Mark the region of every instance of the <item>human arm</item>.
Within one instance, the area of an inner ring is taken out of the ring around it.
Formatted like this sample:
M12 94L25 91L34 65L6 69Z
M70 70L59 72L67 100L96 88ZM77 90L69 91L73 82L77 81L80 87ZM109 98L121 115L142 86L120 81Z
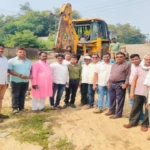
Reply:
M130 94L130 98L133 99L134 99L134 92L135 90L138 77L137 74L133 79L132 81Z
M38 80L37 76L39 71L38 64L36 63L32 65L32 70L31 68L32 72L31 70L32 74L32 88L34 89L38 89L39 88L38 85Z
M96 90L97 86L96 83L97 85L98 77L98 73L96 72L94 73L93 84L93 90Z

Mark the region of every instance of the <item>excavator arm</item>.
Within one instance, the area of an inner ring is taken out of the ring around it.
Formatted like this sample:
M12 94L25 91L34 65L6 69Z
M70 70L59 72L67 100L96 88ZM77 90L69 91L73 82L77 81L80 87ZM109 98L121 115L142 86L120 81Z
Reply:
M75 29L73 25L71 16L72 10L71 4L67 3L69 4L64 4L61 9L60 12L60 18L58 28L58 32L57 32L55 44L54 49L55 52L65 52L68 46L69 47L72 49L72 52L76 53L77 49L78 39L78 35L76 33Z

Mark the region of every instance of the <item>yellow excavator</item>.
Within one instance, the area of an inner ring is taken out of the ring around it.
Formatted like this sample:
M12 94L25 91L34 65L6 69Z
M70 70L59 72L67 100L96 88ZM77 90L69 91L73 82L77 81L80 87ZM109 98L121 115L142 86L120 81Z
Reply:
M109 38L109 34L108 27L105 21L101 19L95 18L84 19L80 19L72 20L71 16L72 10L71 4L68 3L63 5L60 11L60 17L56 39L54 48L53 48L55 52L59 53L66 52L68 48L72 53L74 53L80 55L82 52L92 54L92 53L96 53L100 54L103 49L104 49L107 51L109 50L109 46L108 46L110 41Z

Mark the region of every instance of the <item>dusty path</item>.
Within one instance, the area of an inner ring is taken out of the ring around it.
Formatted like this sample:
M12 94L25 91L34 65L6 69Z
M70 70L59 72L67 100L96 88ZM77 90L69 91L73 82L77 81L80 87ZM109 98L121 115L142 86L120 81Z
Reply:
M74 148L77 150L149 150L150 146L150 141L147 140L148 137L150 137L150 131L146 133L141 132L140 130L140 126L129 130L123 128L123 124L128 123L128 119L124 118L116 120L112 120L107 117L103 114L93 114L93 109L87 110L85 108L77 107L76 109L68 108L64 110L60 111L60 115L59 115L57 120L60 125L53 128L56 135L56 136L67 137L69 141L73 143L76 147ZM14 140L11 135L6 138L7 139L1 139L0 137L0 150L41 150L41 147L37 145L34 145L26 143L21 144L17 141ZM4 106L6 106L10 105L10 98L9 91L7 91L4 102ZM124 113L125 111L125 115L129 112L130 108L127 101L126 100L125 108ZM77 100L77 105L78 105L80 101L80 97L78 97ZM25 104L30 105L30 101L29 101ZM48 101L47 99L47 103L48 105Z

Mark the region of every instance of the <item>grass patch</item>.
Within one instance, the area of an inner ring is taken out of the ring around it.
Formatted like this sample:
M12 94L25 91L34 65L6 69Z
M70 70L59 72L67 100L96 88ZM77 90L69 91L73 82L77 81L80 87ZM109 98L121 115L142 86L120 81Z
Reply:
M18 116L14 116L15 121L12 121L7 123L3 126L1 127L2 131L3 129L7 129L9 128L13 129L13 131L12 135L18 140L22 143L25 142L36 144L40 145L41 146L46 150L48 149L48 139L49 135L50 135L54 134L52 128L49 127L48 129L43 129L43 124L46 122L54 122L56 121L52 118L51 120L51 115L50 117L49 113L36 114L32 114L28 113L30 114L22 114Z
M59 150L74 150L75 149L75 145L73 145L70 141L69 143L67 138L63 138L59 140L55 145L56 149Z

